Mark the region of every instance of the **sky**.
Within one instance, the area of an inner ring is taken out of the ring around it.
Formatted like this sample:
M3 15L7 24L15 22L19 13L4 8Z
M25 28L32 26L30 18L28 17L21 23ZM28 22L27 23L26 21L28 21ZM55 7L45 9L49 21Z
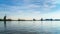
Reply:
M60 19L60 0L0 0L0 18L3 18L6 13L7 17L7 18L16 19L20 18L21 19L34 19L32 18L38 19L42 18L46 19L47 18Z

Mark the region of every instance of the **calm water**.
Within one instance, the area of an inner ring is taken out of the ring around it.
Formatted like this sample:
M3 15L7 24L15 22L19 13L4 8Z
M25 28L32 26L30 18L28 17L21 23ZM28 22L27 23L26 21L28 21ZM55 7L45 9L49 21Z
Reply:
M11 21L3 22L5 21L0 21L0 34L60 34L60 21Z

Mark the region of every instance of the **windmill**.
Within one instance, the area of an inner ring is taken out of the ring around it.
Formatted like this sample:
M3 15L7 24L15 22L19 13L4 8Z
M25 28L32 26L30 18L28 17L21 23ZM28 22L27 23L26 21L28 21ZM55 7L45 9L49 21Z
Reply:
M6 20L6 15L5 13L4 20L5 22Z

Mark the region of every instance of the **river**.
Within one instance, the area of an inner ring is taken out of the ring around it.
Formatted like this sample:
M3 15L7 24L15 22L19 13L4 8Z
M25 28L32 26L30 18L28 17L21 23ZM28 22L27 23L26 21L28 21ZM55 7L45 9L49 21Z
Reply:
M60 34L60 21L9 21L3 22L5 21L0 21L0 34Z

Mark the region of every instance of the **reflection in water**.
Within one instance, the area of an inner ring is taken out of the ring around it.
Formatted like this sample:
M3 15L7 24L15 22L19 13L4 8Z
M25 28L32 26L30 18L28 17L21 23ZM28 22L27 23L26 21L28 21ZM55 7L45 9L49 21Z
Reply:
M41 28L40 26L41 29L41 33L43 30L43 21L41 21Z
M51 29L52 31L53 26L52 21L42 21L40 22L41 24L40 23L41 27L40 28L42 29L39 31L44 32L48 32L49 30L49 33Z
M4 28L6 32L6 21L4 21Z

